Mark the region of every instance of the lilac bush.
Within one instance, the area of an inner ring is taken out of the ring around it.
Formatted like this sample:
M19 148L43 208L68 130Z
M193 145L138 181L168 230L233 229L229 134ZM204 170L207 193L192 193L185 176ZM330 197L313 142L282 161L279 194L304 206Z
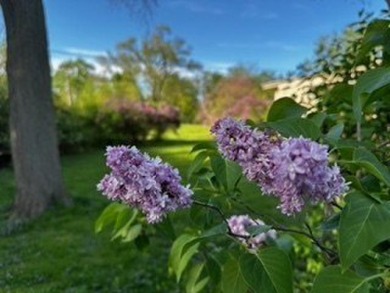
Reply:
M143 154L135 147L118 146L120 147L108 147L106 154L106 164L111 169L111 173L105 176L98 185L98 190L102 192L107 198L124 203L140 210L145 214L148 222L153 223L159 222L165 217L167 213L190 207L192 203L192 196L193 192L187 187L181 185L181 178L177 170L167 164L162 162L159 158L150 158L147 154Z
M315 204L322 202L331 202L337 197L345 193L349 189L337 166L329 167L328 162L328 147L304 138L290 138L286 139L250 128L242 122L229 118L217 121L211 130L216 137L218 148L225 158L233 161L239 164L248 179L257 183L265 194L272 195L280 199L279 207L284 214L289 215L301 212L307 202Z

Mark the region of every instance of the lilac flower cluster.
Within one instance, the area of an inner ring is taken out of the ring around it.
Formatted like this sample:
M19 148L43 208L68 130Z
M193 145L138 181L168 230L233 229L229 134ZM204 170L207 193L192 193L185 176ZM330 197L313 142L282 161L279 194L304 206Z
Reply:
M111 173L105 176L97 186L100 191L111 200L119 201L138 209L145 213L149 223L156 223L161 221L168 212L172 212L178 209L187 208L191 206L193 192L187 187L181 185L181 178L177 170L165 163L162 163L159 158L153 159L146 154L143 154L135 147L118 146L120 147L108 147L106 154L106 165L111 168Z
M290 215L302 211L306 202L310 202L314 204L321 202L330 202L347 191L348 187L337 166L329 167L328 162L328 147L304 138L295 138L283 139L279 137L274 138L264 133L245 125L230 118L226 118L217 122L211 130L216 137L219 149L225 158L237 162L243 169L244 173L248 179L259 184L264 194L269 194L279 198L281 202L279 206L283 214Z
M275 229L268 230L267 232L259 233L258 235L251 237L251 235L248 231L248 228L253 227L264 226L265 224L260 220L255 220L251 219L248 215L239 215L237 216L233 216L228 219L228 224L230 229L233 234L238 235L236 238L250 250L255 252L258 249L263 246L267 239L276 239L277 235Z
M231 118L226 118L216 122L210 131L215 135L217 141L219 152L227 159L238 163L243 169L244 173L249 180L258 181L267 181L267 176L266 172L270 167L270 161L269 154L280 142L278 138L272 139L269 134L257 131L251 128L240 121L236 121Z

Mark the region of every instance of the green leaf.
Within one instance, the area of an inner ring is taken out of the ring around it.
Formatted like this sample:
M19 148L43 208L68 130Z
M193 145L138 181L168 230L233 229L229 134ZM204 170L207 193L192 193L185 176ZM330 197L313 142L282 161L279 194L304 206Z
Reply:
M321 224L321 227L323 231L331 231L337 229L339 226L341 215L340 213L334 215L325 221Z
M248 290L248 288L243 277L241 273L240 267L238 264L236 259L230 258L224 265L222 271L222 276L221 280L222 286L222 291L225 293L246 293Z
M191 163L189 167L188 166L187 177L189 178L194 174L192 173L199 171L203 165L205 160L207 159L209 154L208 153L207 151L202 151L197 154L194 159Z
M212 169L219 183L226 188L227 188L226 161L219 155L212 155L214 156L210 156L210 161Z
M270 247L268 248L262 249L256 254L259 260L263 266L265 271L267 275L270 279L276 292L279 293L284 293L293 292L293 279L292 266L289 257L281 250L275 247Z
M331 142L335 142L339 140L343 132L344 128L344 124L336 124L338 125L334 125L325 136L325 139L330 141Z
M364 168L370 173L382 181L387 185L390 186L390 173L387 167L380 162L373 153L364 148L360 147L355 150L353 159L355 163Z
M363 37L361 46L356 59L356 65L363 61L364 58L367 57L368 53L377 46L384 45L385 49L389 49L388 41L390 38L390 31L389 27L390 21L383 19L378 19L372 21L368 26Z
M354 88L353 95L353 110L355 118L358 123L362 123L363 111L364 107L370 94L375 91L389 84L390 82L390 68L385 68L381 68L373 69L368 71L359 78Z
M226 163L226 167L227 187L229 191L230 191L234 190L242 177L243 176L242 169L239 165L233 162L229 161L225 161Z
M114 203L109 204L104 210L95 223L95 233L99 233L100 232L107 226L116 223L118 214L119 213L123 211L128 209L128 207L122 204L114 202Z
M197 239L199 241L208 238L219 236L226 235L227 231L227 227L225 223L222 223L213 227L208 230L204 231Z
M246 283L251 289L254 292L262 292L273 293L277 292L274 287L263 266L259 260L252 254L247 253L240 256L239 264L242 275Z
M179 282L184 271L187 266L192 258L198 251L199 243L194 243L194 244L188 247L188 245L186 245L186 249L187 248L184 253L183 253L179 263L179 265L176 272L176 278L177 282Z
M155 226L158 232L167 237L171 240L174 241L176 238L176 234L175 229L172 223L170 216L168 215L164 220L156 225Z
M130 242L137 238L141 233L142 231L142 226L141 224L137 224L133 226L132 226L128 231L126 235L122 241L123 242Z
M307 117L310 121L314 122L318 128L321 128L327 116L325 113L321 112L317 112L312 114Z
M203 262L192 267L190 273L189 271L189 276L186 285L186 292L189 293L197 293L201 291L207 284L210 278L206 277L199 281L202 272L205 265Z
M191 153L201 150L216 150L216 144L213 142L202 142L197 144L192 148Z
M339 243L341 263L344 270L348 269L357 259L365 254L376 245L385 240L390 239L390 202L388 202L381 204L368 197L359 192L355 192L347 195L347 203L342 212L340 221L339 238Z
M221 268L220 264L216 261L213 255L206 255L206 264L207 274L211 279L211 283L214 284L219 284L219 283L221 279Z
M369 292L369 291L365 283L365 279L359 276L354 272L349 270L343 273L340 266L328 266L322 270L316 278L313 285L312 293L338 293Z
M241 167L237 164L233 162L226 160L219 155L211 155L210 160L211 166L216 177L219 183L224 186L226 190L231 191L236 187L239 181L242 177L242 171Z
M291 119L278 120L278 121L266 123L265 125L277 131L286 137L298 137L302 136L314 140L318 139L321 135L321 132L318 126L314 122L307 119L297 118L289 118Z
M132 210L123 210L117 214L117 219L116 223L115 228L113 231L113 235L111 239L112 240L119 238L126 238L130 239L132 237L127 235L129 235L129 231L132 224L136 218L138 211L136 210L130 211ZM124 217L123 216L124 212L126 212L128 216ZM134 239L132 239L127 241L124 239L121 241L128 242ZM123 219L128 219L128 221L124 223ZM135 239L139 234L139 233L134 237ZM141 232L141 228L139 232Z
M273 103L267 115L267 122L275 121L284 119L289 118L298 118L300 117L307 112L308 109L302 106L293 100L293 99L285 97L277 100Z
M344 102L351 106L352 102L352 97L354 86L343 83L339 83L332 88L327 95L327 97L331 103L330 103L329 107L332 107L334 104L339 105ZM338 112L340 108L335 108L332 113L336 111Z
M184 270L192 256L196 253L199 243L195 242L191 247L191 245L187 246L190 242L197 238L193 236L188 234L183 234L177 238L172 245L170 257L169 261L170 267L175 274L177 281L179 281Z
M262 233L268 232L272 227L267 225L260 225L256 226L251 226L247 228L247 230L250 234L252 237Z

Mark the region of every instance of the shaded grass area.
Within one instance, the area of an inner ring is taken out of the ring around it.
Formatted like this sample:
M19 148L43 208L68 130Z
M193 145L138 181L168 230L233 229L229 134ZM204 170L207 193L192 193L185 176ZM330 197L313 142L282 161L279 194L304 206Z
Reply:
M174 280L168 277L167 262L170 244L168 240L156 237L151 239L151 244L143 251L137 250L133 244L125 244L110 241L109 230L99 235L94 234L94 224L99 215L109 202L96 191L96 185L106 171L104 164L103 150L95 150L87 153L63 157L63 171L67 187L75 202L74 206L68 209L58 208L49 212L37 220L25 226L21 230L8 235L0 235L0 292L175 292L179 290ZM142 149L153 155L158 155L185 173L190 160L189 152L195 141L209 140L207 128L191 125L185 125L176 133L167 133L166 140L156 145L149 144ZM15 187L11 170L4 169L0 171L0 223L4 224L8 214L8 209L11 205Z

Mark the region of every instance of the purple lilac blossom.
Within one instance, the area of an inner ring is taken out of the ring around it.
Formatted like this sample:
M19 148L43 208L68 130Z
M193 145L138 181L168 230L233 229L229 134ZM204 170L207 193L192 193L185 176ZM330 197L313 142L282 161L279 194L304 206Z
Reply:
M348 187L337 166L329 167L328 162L328 147L305 138L291 138L282 140L278 135L274 139L267 134L251 128L242 122L238 122L230 118L226 118L218 121L210 131L216 136L219 150L224 157L237 163L242 167L244 173L248 179L257 183L261 188L264 194L272 195L280 199L279 207L284 214L289 215L301 212L307 202L315 204L323 201L330 202L347 191Z
M330 167L328 164L328 147L317 143L308 139L300 138L290 138L282 142L279 148L273 149L271 153L272 168L268 171L272 183L263 187L263 191L269 194L273 194L281 200L280 208L284 214L291 215L302 210L307 200L313 204L324 202L330 202L347 191L348 187L337 166Z
M267 172L270 167L270 153L273 148L280 144L279 138L272 139L269 134L252 129L241 121L237 121L231 118L226 118L216 122L210 131L215 135L217 141L219 152L227 159L235 162L241 166L245 175L249 180L256 181L267 181Z
M268 230L267 232L259 233L258 235L251 237L249 231L248 233L248 228L253 227L262 226L266 225L260 220L255 220L251 219L248 215L234 215L227 220L230 229L232 233L238 235L236 238L251 251L256 252L256 250L263 246L267 239L276 239L277 235L275 229Z
M111 170L111 174L105 175L97 187L108 199L118 201L131 206L140 210L145 214L149 223L156 223L162 221L166 214L176 210L190 207L192 203L192 198L193 192L187 187L181 185L181 178L178 171L167 164L162 162L159 158L150 158L147 154L143 154L135 147L117 146L119 147L107 147L106 158L106 164Z

